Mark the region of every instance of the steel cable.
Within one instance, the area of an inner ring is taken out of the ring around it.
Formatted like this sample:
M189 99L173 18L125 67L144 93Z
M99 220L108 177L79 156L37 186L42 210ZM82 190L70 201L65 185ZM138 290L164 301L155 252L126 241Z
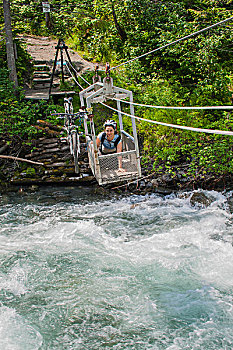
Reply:
M92 85L83 77L81 77L83 76L79 73L77 71L74 67L69 61L68 63L79 77L89 85Z
M128 104L132 104L138 106L151 108L160 109L165 109L184 110L227 110L225 109L229 110L233 109L233 106L228 105L222 106L181 106L159 106L143 104L132 102L127 101L115 98L109 98L109 99L121 102L123 102Z
M229 131L216 130L206 129L197 128L184 126L172 124L161 122L156 121L139 117L120 111L121 115L122 114L130 117L139 120L151 123L173 128L191 131L196 132L224 135L233 136L233 132ZM100 103L104 106L118 113L119 111L119 110L116 109L105 104L106 103Z
M122 63L118 65L111 68L110 69L112 70L124 65L125 65L138 59L148 55L157 51L165 48L181 41L192 37L210 29L211 29L219 25L221 25L231 20L233 20L233 16L229 18L212 25L202 29L198 31L183 37L172 42L162 46L153 50L138 56L132 59Z
M64 62L66 62L66 66L70 74L78 86L83 90L83 87L81 85L75 78L71 72L67 64L67 61Z

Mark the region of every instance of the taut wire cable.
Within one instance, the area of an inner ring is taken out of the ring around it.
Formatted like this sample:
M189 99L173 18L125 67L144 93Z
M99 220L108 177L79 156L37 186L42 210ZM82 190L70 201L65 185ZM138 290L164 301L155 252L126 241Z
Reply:
M135 116L132 115L121 111L120 113L124 115L128 116L135 119L143 121L168 127L170 127L178 129L187 130L195 132L205 133L214 134L224 135L233 136L233 132L229 131L215 130L209 129L205 129L190 127L172 124L161 122L156 121L139 117ZM116 112L118 112L120 111L116 109L105 104L106 103L100 103L104 106Z
M67 61L64 62L66 62L66 66L70 74L78 86L83 90L83 88L80 83L76 80L69 68L67 64Z
M233 106L228 105L222 106L160 106L143 104L132 102L127 101L115 98L109 98L109 99L117 101L122 102L129 104L132 104L138 106L151 108L160 109L166 109L183 110L220 110L233 109Z
M83 77L82 76L75 68L70 62L67 62L72 68L79 77L89 85L91 84Z
M210 29L211 29L219 25L221 25L229 21L233 20L233 16L229 18L224 20L209 26L191 34L187 35L172 42L164 45L160 47L143 54L132 59L122 63L118 65L111 68L110 69L112 70L129 63L134 61L138 59L148 55L157 51L165 48L181 41L192 37Z

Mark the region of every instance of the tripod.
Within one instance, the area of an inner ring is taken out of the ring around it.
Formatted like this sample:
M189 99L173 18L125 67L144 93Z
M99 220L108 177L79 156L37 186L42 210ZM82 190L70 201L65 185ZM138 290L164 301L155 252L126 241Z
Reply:
M61 67L62 83L64 83L64 68L63 64L64 60L63 59L63 55L64 51L65 51L67 58L70 64L70 67L72 70L76 80L77 80L76 72L74 71L70 57L67 48L68 50L68 46L66 46L64 41L61 39L59 39L58 44L56 47L56 52L55 57L52 74L50 83L49 92L49 96L50 96L52 88L54 76L56 68L58 56L59 51L60 51L61 63Z

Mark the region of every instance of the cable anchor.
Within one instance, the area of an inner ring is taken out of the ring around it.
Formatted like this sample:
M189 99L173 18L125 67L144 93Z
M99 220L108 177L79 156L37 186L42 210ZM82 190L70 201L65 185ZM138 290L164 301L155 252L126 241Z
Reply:
M110 79L110 65L107 61L105 69L106 77L108 79Z

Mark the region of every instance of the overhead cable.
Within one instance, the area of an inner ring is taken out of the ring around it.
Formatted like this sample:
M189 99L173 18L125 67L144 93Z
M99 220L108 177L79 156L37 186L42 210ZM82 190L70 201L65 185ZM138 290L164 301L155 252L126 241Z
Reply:
M161 122L156 121L139 117L120 111L120 113L124 115L128 116L132 118L146 122L147 122L164 126L179 129L186 130L194 132L207 133L211 134L215 134L224 135L233 136L233 132L231 131L214 130L210 129L205 129L190 127L172 124ZM100 103L104 106L118 113L119 113L119 110L118 110L107 105L103 103Z
M172 42L162 46L153 50L136 57L111 68L111 70L115 69L119 67L134 61L138 59L148 55L157 51L165 48L181 41L192 37L215 27L223 24L229 21L233 20L233 16L229 18L212 25L202 29L198 31L183 37Z
M82 76L81 74L77 72L77 71L74 67L69 61L68 63L79 77L89 85L91 84L83 77Z
M159 106L143 104L136 103L114 98L108 98L110 99L129 104L132 104L138 106L151 108L160 109L164 109L183 110L224 110L233 109L233 106L228 105L222 106Z
M67 64L67 61L64 62L66 62L66 66L69 72L73 79L79 87L83 90L83 88L80 83L76 80L74 76L70 70Z

